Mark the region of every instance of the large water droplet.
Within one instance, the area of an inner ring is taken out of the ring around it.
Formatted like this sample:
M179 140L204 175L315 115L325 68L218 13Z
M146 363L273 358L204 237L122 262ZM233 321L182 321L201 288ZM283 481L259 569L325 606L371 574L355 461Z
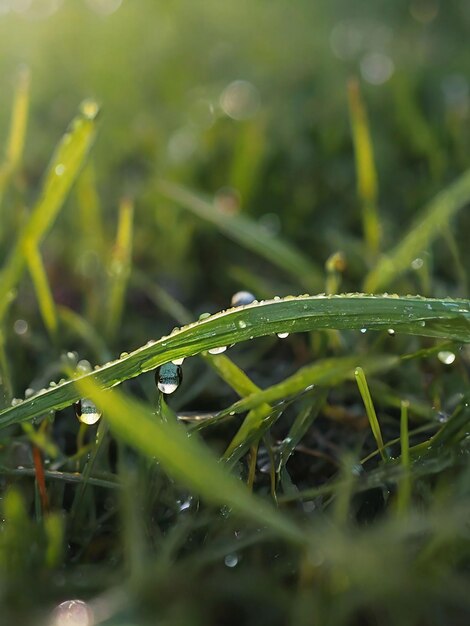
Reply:
M440 351L437 356L440 362L446 365L450 365L454 363L456 356L453 352L449 351Z
M225 556L224 562L227 567L232 568L236 567L239 561L239 557L235 554L229 554Z
M164 364L157 369L155 375L155 380L159 391L165 394L169 394L174 393L181 383L182 379L182 371L181 366L171 362Z
M91 626L94 624L95 620L92 610L83 600L68 600L58 605L53 612L50 626Z
M83 398L75 403L74 407L77 419L82 423L89 425L93 425L100 419L102 414L93 402L87 398Z
M208 352L211 354L216 355L224 352L227 348L227 346L220 346L218 347L209 349Z
M232 297L231 302L231 306L236 307L250 304L256 300L255 296L251 293L247 291L240 291L235 293Z

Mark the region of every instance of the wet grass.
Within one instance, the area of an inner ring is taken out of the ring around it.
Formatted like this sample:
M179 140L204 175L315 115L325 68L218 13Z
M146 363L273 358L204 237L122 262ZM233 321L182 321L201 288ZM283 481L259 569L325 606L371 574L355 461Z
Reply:
M182 93L189 88L191 41L184 38L174 73L161 73L161 89L174 98L178 129L162 102L158 125L151 116L150 80L141 85L133 72L128 105L113 98L120 81L103 73L120 60L118 37L128 22L144 33L149 17L126 5L100 26L81 10L65 8L30 35L43 56L57 45L67 58L72 48L56 40L57 23L65 34L72 22L89 35L97 29L117 58L83 59L95 88L80 95L102 94L103 110L89 98L73 114L67 131L55 131L57 145L49 164L38 119L50 92L35 82L35 55L31 74L23 68L11 91L9 120L4 115L5 159L0 168L0 466L2 527L0 535L0 599L6 622L60 624L74 612L80 626L165 624L376 625L443 625L468 623L470 476L468 466L470 302L468 298L468 203L470 199L467 112L453 100L445 112L428 120L434 100L423 97L421 80L434 87L436 62L424 66L422 80L407 66L374 91L346 62L333 77L325 49L318 70L315 96L297 62L308 48L304 20L315 15L323 27L371 29L373 24L341 4L328 10L301 3L292 16L295 41L284 28L280 2L265 17L282 42L291 41L292 49L269 63L243 17L244 2L216 18L216 5L206 1L203 12L213 33L230 19L231 37L246 43L238 58L220 49L241 73L244 59L260 62L259 86L268 94L271 80L289 97L289 124L275 99L245 119L230 118L230 91L223 91L218 111L204 108L221 91L201 55L193 69L200 87L188 107L189 125L182 121ZM200 20L185 0L163 16L167 38L158 42L160 53L178 50L187 13ZM386 19L397 28L398 49L419 35L397 25L427 3L397 4ZM457 8L435 25L442 39L459 37L459 16ZM393 126L385 112L391 99L398 109L393 147L384 150ZM118 110L135 117L133 128L122 128L112 116ZM69 75L57 74L58 86L80 78L73 63ZM38 147L33 159L28 151L28 136ZM6 32L0 47L15 49ZM138 58L140 41L130 35ZM327 76L328 99L320 86Z

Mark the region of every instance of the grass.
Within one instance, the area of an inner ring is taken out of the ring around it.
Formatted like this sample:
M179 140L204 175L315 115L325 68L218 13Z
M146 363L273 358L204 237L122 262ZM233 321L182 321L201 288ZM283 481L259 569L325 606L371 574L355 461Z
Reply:
M6 156L0 168L0 472L1 483L0 606L6 623L59 625L75 609L95 625L207 624L367 626L467 624L468 620L470 477L468 466L470 303L468 296L468 159L465 129L468 118L455 74L439 81L433 71L451 71L436 58L416 76L415 56L400 60L400 52L436 28L443 39L464 40L457 8L432 26L423 26L421 4L368 7L352 9L347 2L329 9L300 1L287 25L280 2L264 7L207 0L197 9L183 0L169 10L145 2L147 13L128 2L107 18L68 6L31 29L11 14L4 18L28 45L32 71L20 70L8 115L0 113ZM367 55L333 65L321 34L347 28L351 39L358 28L369 42L377 21L396 28L394 48L395 74L381 86L366 83ZM259 88L261 109L245 120L242 106L231 119L215 96L242 76ZM82 50L80 72L71 32L99 36L100 55ZM279 39L275 52L266 48L244 11L264 22ZM52 52L69 64L50 80L38 62ZM15 41L0 20L0 49L14 57ZM177 390L163 395L155 383L162 365ZM437 83L453 93L444 113L435 109ZM253 303L231 307L231 295L241 289L254 291ZM238 49L211 47L223 27ZM298 63L318 45L316 73ZM57 100L54 84L66 94L51 119L45 114ZM93 425L81 418L80 405L98 419ZM123 99L121 75L129 76L130 88ZM152 16L160 37L147 37ZM196 23L213 37L200 40ZM165 97L155 98L155 80Z

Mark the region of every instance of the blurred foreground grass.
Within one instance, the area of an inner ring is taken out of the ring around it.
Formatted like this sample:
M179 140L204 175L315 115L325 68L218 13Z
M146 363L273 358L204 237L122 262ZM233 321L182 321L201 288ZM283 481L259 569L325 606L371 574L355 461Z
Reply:
M10 0L0 3L0 131L6 147L0 169L0 457L2 532L0 536L0 600L4 623L90 624L244 624L407 625L468 623L470 477L468 462L470 304L468 300L470 167L468 34L470 11L465 0L444 4L436 0L336 2L201 2ZM251 290L261 302L249 303L233 293ZM384 296L335 295L363 290Z

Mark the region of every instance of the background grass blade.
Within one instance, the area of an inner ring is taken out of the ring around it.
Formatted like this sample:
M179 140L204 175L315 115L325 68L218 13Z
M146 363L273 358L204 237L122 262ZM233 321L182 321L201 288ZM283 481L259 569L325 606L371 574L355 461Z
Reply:
M356 380L361 396L363 400L370 427L376 441L380 455L385 462L387 458L384 448L384 445L380 425L378 421L374 405L372 400L364 371L360 366L355 369L355 374Z
M58 325L56 309L46 272L40 252L36 246L29 245L25 245L24 249L29 271L34 287L42 318L50 337L54 340L57 338L57 333Z
M103 411L109 424L117 436L140 451L151 459L156 459L168 474L204 498L208 502L218 505L228 505L235 511L257 523L267 526L287 540L297 543L304 543L307 537L297 526L260 499L253 496L243 484L226 472L206 446L194 436L190 437L184 429L175 422L156 419L154 412L116 391L103 391L90 379L76 382L79 393L92 399Z
M266 301L223 311L175 331L157 341L150 342L122 358L103 365L84 378L92 377L104 387L111 387L174 359L194 355L209 349L275 333L308 331L320 329L358 329L366 327L370 329L381 330L392 328L396 331L421 336L440 337L470 343L470 303L466 300L440 300L415 297L369 296L358 294L342 296L318 296L290 298ZM4 426L19 421L30 419L47 411L65 407L79 398L72 382L68 381L51 389L45 390L23 402L0 413L0 425Z
M322 273L316 265L286 242L278 237L274 237L266 233L257 222L244 215L234 215L221 212L210 202L182 187L165 181L159 183L158 189L162 195L215 226L228 237L243 246L268 260L294 277L296 282L311 290L320 290L325 282Z
M360 91L358 79L350 79L348 86L348 97L356 164L358 196L362 207L362 217L364 236L369 253L374 256L378 253L380 246L381 230L377 207L378 183L367 113Z
M416 218L408 232L398 244L388 253L382 257L366 277L364 284L364 291L372 293L392 284L395 278L410 268L411 262L422 254L443 231L455 214L467 205L470 200L470 171L467 171L451 185L439 193Z
M94 139L96 127L96 119L99 109L94 101L85 101L81 106L80 114L73 120L70 130L64 135L56 149L46 174L40 198L20 234L18 240L0 275L0 321L2 320L12 299L11 294L19 281L25 265L24 251L25 247L37 247L53 223L86 157Z

